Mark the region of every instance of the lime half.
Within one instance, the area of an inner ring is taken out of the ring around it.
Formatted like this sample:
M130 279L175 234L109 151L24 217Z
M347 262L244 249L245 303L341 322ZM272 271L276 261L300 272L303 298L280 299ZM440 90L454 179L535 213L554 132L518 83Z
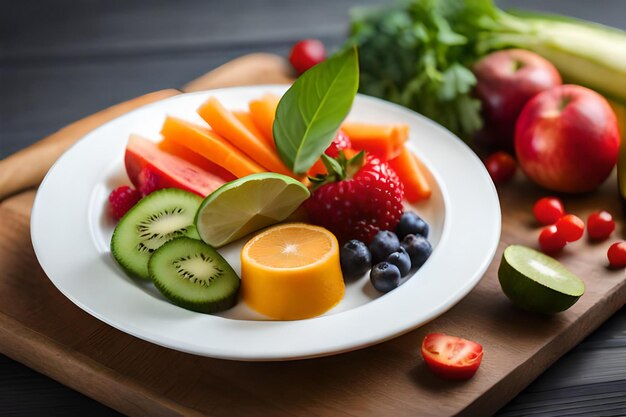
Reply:
M195 224L201 239L208 244L215 247L219 247L238 239L267 226L283 221L301 205L310 195L308 189L300 182L290 177L274 173L257 173L235 180L225 184L206 197L200 206L196 215Z
M564 267L560 262L553 258L535 250L520 245L511 245L505 249L498 272L500 284L504 292L511 300L515 304L521 308L531 311L546 314L556 313L568 309L583 295L585 288L583 281Z

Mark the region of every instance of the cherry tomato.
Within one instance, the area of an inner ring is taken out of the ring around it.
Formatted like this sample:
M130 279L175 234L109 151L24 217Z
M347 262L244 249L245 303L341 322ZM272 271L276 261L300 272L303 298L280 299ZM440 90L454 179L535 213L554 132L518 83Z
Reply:
M512 179L516 170L516 161L511 155L505 152L495 152L488 157L485 162L486 168L495 184L504 184Z
M475 342L454 336L437 333L427 335L423 341L421 348L421 352L427 366L436 374L445 379L469 379L474 375L480 365L483 355L483 349L481 345Z
M289 55L289 61L299 74L304 72L315 65L325 60L326 56L325 48L322 42L316 39L306 39L298 42L294 45Z
M622 268L626 266L626 242L620 241L615 243L610 246L607 253L607 257L609 261L610 266L614 268Z
M538 200L533 207L533 213L538 222L545 225L555 224L565 213L563 203L558 199L554 197L545 197Z
M615 222L612 216L609 212L605 211L599 211L593 213L589 215L587 222L587 228L588 234L590 239L595 240L603 240L608 238L615 229Z
M585 226L584 221L578 217L572 214L567 214L559 219L556 224L558 232L566 242L573 242L580 239L583 235Z
M539 237L539 243L541 248L543 252L548 253L555 253L563 249L566 245L566 241L558 231L556 225L550 225L542 228Z

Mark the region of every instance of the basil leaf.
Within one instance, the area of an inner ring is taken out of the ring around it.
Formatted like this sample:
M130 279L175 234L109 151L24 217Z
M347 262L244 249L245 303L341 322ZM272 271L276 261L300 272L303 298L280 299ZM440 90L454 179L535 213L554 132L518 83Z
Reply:
M341 123L349 113L358 87L359 74L356 48L351 48L318 64L300 76L284 95L279 102L273 127L274 140L280 157L287 167L297 174L305 173L320 157L333 140Z

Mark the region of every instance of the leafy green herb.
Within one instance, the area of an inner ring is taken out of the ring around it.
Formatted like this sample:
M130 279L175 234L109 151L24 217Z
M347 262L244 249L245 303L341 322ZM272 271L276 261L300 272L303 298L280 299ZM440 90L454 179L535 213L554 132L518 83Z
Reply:
M353 11L352 36L349 43L358 45L360 50L361 92L387 99L413 109L438 122L457 134L466 137L481 128L480 102L470 95L477 80L466 65L472 62L478 57L469 38L453 29L451 24L459 19L469 6L462 6L463 1L419 0L387 9L359 10ZM462 18L470 21L479 13L470 13Z
M276 147L283 162L297 174L305 173L320 157L333 140L342 122L350 111L358 86L359 74L357 53L355 48L350 48L315 66L300 76L280 100L277 110L273 128Z

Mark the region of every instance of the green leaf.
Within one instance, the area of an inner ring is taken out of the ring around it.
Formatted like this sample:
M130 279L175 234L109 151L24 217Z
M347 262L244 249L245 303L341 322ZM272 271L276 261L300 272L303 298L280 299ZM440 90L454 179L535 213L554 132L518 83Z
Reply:
M319 158L332 141L342 122L350 111L359 84L359 74L357 53L355 48L351 48L315 66L301 75L283 96L279 102L273 127L273 131L276 147L283 162L296 173L305 173Z
M337 178L341 179L345 177L345 173L344 168L341 163L327 155L324 152L321 156L323 164L329 176L337 177Z
M365 151L361 151L345 163L346 168L345 169L345 177L349 179L353 178L356 173L361 169L364 164L365 160ZM339 151L342 158L345 158L343 151Z

